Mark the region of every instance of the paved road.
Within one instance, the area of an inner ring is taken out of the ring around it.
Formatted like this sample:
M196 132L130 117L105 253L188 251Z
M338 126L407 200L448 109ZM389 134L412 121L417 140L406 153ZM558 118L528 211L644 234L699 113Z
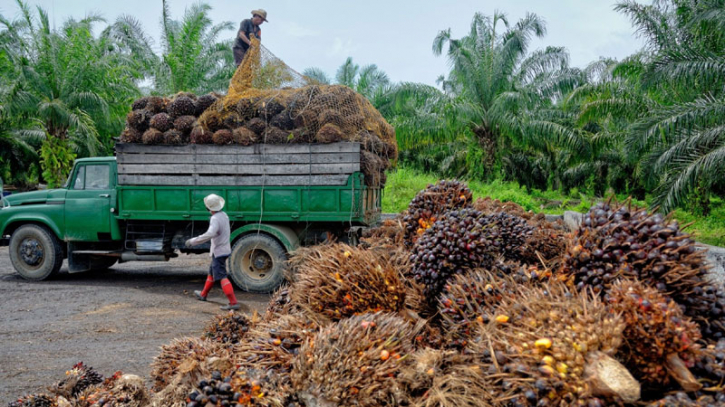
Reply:
M215 287L206 303L194 300L191 291L202 288L208 266L208 257L183 255L166 263L140 262L117 265L107 271L96 273L67 274L65 264L59 276L48 281L28 283L15 273L10 262L7 248L0 248L0 406L5 405L15 397L39 391L64 377L64 372L80 360L97 369L101 374L109 375L118 370L147 377L150 371L149 365L161 346L178 337L200 335L206 323L215 315L223 312L218 308L227 301L220 288ZM237 297L243 306L242 312L250 313L254 310L263 312L269 299L268 295L250 294L237 291Z

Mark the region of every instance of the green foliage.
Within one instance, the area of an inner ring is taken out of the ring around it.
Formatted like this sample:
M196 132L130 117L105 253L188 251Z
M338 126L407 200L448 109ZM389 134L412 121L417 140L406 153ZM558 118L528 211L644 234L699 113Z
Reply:
M45 179L49 188L55 188L62 186L69 173L72 168L76 156L69 147L66 140L55 137L48 137L42 144L40 152L43 178Z

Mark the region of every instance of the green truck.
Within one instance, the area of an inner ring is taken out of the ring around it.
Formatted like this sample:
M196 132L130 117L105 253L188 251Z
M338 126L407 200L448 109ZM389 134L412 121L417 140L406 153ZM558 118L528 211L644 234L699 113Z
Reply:
M367 185L360 169L360 143L341 142L329 144L300 144L237 146L196 145L176 146L152 146L132 144L117 144L115 157L77 159L65 187L10 195L0 201L0 246L9 246L10 261L21 276L30 280L43 280L58 272L65 258L70 273L105 269L119 262L138 261L167 261L181 253L208 253L208 246L185 248L184 241L207 230L210 215L202 199L213 192L227 201L224 210L230 218L232 251L228 266L232 279L239 288L252 292L271 292L283 281L287 255L298 247L333 239L355 243L361 229L377 222L380 217L381 189Z

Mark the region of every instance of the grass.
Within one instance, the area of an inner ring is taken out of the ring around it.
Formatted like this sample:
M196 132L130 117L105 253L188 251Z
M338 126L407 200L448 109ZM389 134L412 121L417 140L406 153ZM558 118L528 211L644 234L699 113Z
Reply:
M588 211L599 199L574 191L569 195L565 195L558 191L545 191L533 190L529 193L517 183L513 182L494 181L489 184L471 180L468 184L475 198L489 197L503 201L509 201L514 202L528 210L550 214L561 214L567 210L582 212ZM404 211L414 196L428 185L439 181L434 175L420 173L406 168L398 168L397 170L389 172L383 196L383 213L398 213ZM680 209L674 212L674 216L681 224L694 223L686 229L700 242L717 246L725 246L725 201L716 198L711 200L712 212L708 217L698 216ZM647 202L634 200L634 204L643 207L647 207ZM620 201L626 200L627 196L617 196Z

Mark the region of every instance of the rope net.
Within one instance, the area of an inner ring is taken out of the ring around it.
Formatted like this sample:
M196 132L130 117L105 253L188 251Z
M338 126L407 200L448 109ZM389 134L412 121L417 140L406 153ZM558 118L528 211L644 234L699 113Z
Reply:
M342 141L360 142L362 151L361 166L368 185L381 187L385 181L384 171L397 156L397 147L394 128L388 123L366 98L346 86L336 85L321 85L293 70L253 38L252 43L240 65L233 76L226 96L220 98L199 117L198 124L204 131L215 134L224 129L232 131L232 143L249 144L253 142L274 144L291 143L330 143Z

